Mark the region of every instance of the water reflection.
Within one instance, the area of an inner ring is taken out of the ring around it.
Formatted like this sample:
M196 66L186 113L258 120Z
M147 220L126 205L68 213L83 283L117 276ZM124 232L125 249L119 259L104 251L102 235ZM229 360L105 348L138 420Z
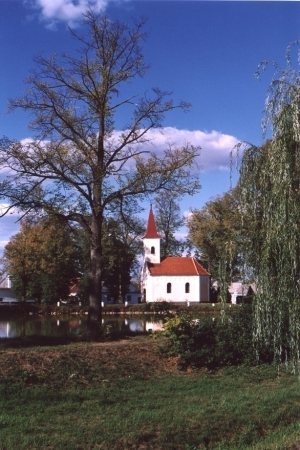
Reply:
M113 317L105 318L101 321L106 325L111 327L112 331L120 331L124 332L128 331L133 332L146 332L158 330L163 330L163 322L161 319L157 320L143 317L126 318L122 317Z
M4 320L0 320L0 338L10 338L35 335L42 336L60 337L76 335L83 333L86 329L86 317L59 317L59 318L40 316L25 316ZM149 332L150 330L154 331L162 328L163 324L161 320L156 322L154 319L150 320L144 317L139 318L110 317L102 319L102 323L110 326L112 331Z

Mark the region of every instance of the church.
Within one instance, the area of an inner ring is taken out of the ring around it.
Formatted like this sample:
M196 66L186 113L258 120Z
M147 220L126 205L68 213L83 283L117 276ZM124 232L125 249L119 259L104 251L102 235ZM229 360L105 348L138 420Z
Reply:
M154 215L151 207L150 209L146 232L143 238L144 254L144 258L141 281L142 293L144 302L151 302L164 300L175 303L190 303L209 302L210 298L210 274L192 257L167 257L161 260L160 253L160 242L161 238L157 232Z

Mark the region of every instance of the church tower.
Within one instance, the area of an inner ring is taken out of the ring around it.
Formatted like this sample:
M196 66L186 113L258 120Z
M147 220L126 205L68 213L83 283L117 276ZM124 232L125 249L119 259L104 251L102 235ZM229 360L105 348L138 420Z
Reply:
M160 263L160 240L161 238L157 232L156 227L153 211L151 206L148 219L147 229L145 235L143 236L144 252L144 263L148 262L155 263Z

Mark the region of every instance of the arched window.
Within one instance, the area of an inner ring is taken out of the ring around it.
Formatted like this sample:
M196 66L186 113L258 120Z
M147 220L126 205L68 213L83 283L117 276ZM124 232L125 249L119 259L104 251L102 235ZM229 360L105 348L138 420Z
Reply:
M155 254L155 248L153 245L151 248L151 254Z
M187 283L185 285L185 293L190 293L190 285L191 284Z
M171 293L171 283L167 283L167 293Z

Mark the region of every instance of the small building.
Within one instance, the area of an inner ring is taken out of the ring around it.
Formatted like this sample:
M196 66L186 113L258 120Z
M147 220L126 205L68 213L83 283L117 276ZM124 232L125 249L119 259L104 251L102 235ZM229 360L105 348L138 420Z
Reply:
M231 297L231 303L234 304L238 304L243 302L244 298L252 295L256 290L256 286L254 283L250 284L244 283L240 281L238 282L232 282L228 289L228 291Z
M160 253L160 237L157 231L153 212L151 207L149 215L146 233L143 238L144 250L144 259L141 278L143 301L150 302L165 300L171 302L185 303L197 302L210 302L210 275L194 257L185 257L171 256L161 260Z
M130 284L126 293L124 297L124 302L127 302L129 304L134 304L141 303L141 294L140 290L137 290L134 286ZM113 297L110 292L108 288L105 286L102 287L102 292L101 301L104 305L117 303L117 298ZM74 299L78 298L80 279L79 279L70 286L70 290L69 299L73 298Z
M12 290L12 283L9 275L5 274L0 278L0 304L10 303L14 303L18 302L16 295Z
M124 296L124 298L123 302L130 304L136 304L141 303L141 292L134 287L134 286L130 284L126 293ZM110 304L117 303L118 299L110 295L109 290L106 286L103 286L102 291L102 302L105 304Z
M142 299L142 298L140 290L139 290L132 285L130 285L128 291L125 295L125 302L127 302L129 304L136 304L141 303Z

